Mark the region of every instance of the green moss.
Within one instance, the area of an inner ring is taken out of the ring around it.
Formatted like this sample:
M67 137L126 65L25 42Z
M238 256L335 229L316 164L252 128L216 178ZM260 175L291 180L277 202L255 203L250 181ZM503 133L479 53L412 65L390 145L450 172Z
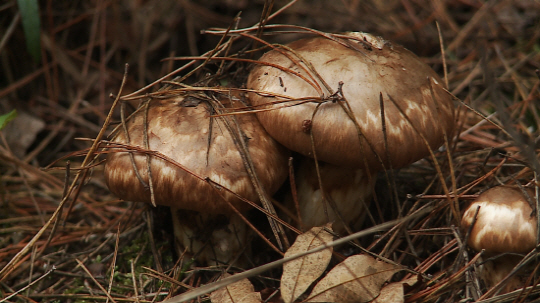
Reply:
M87 292L83 284L83 279L81 278L75 278L71 286L63 291L63 294L78 294L82 293L86 294Z

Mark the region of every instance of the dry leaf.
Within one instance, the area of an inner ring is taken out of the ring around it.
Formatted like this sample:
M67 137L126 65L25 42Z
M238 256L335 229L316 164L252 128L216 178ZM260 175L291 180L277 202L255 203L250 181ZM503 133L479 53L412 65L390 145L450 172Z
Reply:
M396 283L391 283L382 288L379 295L376 299L371 302L374 303L404 303L404 295L403 282L394 282Z
M285 302L294 302L315 280L321 276L327 267L332 257L332 247L321 251L301 257L292 261L285 263L283 267L283 274L281 280L281 293L282 297ZM299 235L294 243L285 254L286 258L309 250L320 246L333 240L333 236L323 229L326 228L331 229L331 223L324 227L314 227L309 231Z
M307 302L367 302L371 301L378 296L381 290L381 286L397 272L400 270L396 266L380 261L378 261L371 257L366 255L355 255L348 258L341 263L337 265L315 286L311 295Z
M21 111L18 111L17 116L9 122L3 131L7 142L13 154L17 157L21 159L26 155L26 151L34 142L39 132L41 132L45 127L45 122L41 119Z
M408 279L398 282L390 283L382 288L380 293L378 297L370 303L405 303L404 294L404 284L411 286L418 282L418 277L414 276Z
M254 291L254 287L248 279L243 279L239 281L226 286L215 291L210 294L210 298L212 303L261 303L262 299L260 293ZM229 274L225 274L222 278L230 276Z

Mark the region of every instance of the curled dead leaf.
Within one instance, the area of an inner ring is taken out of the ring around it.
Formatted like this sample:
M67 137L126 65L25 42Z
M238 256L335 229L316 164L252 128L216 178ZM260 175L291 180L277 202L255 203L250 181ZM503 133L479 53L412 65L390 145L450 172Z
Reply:
M210 294L210 298L212 303L261 303L262 299L260 293L254 291L254 287L248 279L243 279L239 281L226 286L215 291ZM223 279L232 275L224 274L222 277Z
M348 258L336 266L315 286L310 297L306 302L369 302L375 299L380 294L382 285L400 270L397 266L376 260L370 256L364 255L355 255Z
M310 285L323 274L331 259L332 255L332 247L324 250L295 259L284 264L283 269L283 274L281 280L281 291L282 297L285 302L294 302L299 296L303 294ZM295 242L285 253L285 257L289 257L304 252L331 242L333 240L333 236L323 228L331 229L331 223L325 226L321 227L315 227L308 231L298 236Z

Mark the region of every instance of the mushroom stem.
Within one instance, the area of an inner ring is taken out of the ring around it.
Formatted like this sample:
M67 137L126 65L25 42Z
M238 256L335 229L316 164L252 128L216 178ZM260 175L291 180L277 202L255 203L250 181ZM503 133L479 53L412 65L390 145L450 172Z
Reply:
M513 270L523 257L514 255L505 254L503 255L499 255L488 259L481 265L479 275L489 289L495 286L505 279ZM507 293L523 287L524 286L524 282L517 272L507 280L499 291L501 293Z
M318 172L313 159L301 157L299 165L296 171L296 176L298 208L295 212L299 215L302 223L301 230L308 230L315 226L322 226L329 222L334 222L333 229L339 235L356 229L363 223L371 198L375 181L375 176L366 176L365 170L337 166L323 162L318 163ZM289 197L288 202L289 207L295 209L293 199Z
M247 258L239 258L243 253L248 257L250 248L247 244L251 234L250 230L240 216L236 214L209 214L171 207L173 222L173 228L176 241L176 246L177 252L185 257L192 258L209 265L221 265L226 264L244 268L247 264Z

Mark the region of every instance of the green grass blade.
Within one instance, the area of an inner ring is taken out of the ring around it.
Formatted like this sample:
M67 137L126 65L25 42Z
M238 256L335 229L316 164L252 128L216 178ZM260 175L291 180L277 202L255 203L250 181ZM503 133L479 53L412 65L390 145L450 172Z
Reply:
M36 63L40 61L41 52L40 37L40 25L39 6L37 0L17 0L17 1L21 15L22 23L25 35L27 49L30 54Z
M17 116L17 112L15 109L10 112L6 114L0 115L0 130L4 129L7 124Z

